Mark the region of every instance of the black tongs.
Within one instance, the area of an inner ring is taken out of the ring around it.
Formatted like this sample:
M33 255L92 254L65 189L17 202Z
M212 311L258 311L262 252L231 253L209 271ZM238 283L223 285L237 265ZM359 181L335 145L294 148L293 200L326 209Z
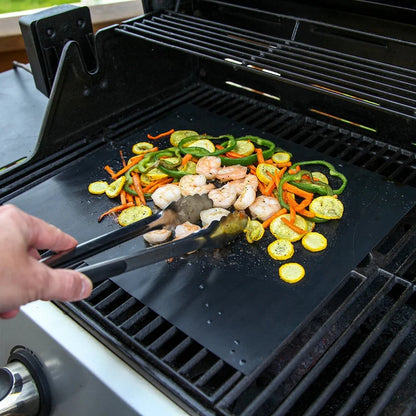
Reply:
M220 248L233 240L245 229L248 219L245 213L235 212L218 221L214 221L206 228L196 232L187 237L148 248L133 255L123 256L75 269L89 276L93 283L98 283L111 277L173 257L182 255L203 248ZM52 267L69 267L93 255L115 246L130 239L141 235L153 230L163 228L172 228L179 224L188 221L195 223L199 220L199 215L201 211L212 207L212 201L205 195L194 195L183 198L171 204L162 211L149 217L130 225L77 245L72 251L63 253L54 253L48 252L43 255L41 261Z

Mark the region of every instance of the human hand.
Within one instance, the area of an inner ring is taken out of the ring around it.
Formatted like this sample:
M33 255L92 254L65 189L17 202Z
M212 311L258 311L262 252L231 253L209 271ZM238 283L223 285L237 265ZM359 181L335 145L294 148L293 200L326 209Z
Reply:
M49 249L57 252L72 249L78 242L72 237L50 224L38 218L31 216L12 205L0 206L0 318L11 318L17 315L20 306L32 301L41 300L76 301L89 296L92 289L92 283L86 276L74 270L64 269L53 269L39 262L40 257L38 249Z

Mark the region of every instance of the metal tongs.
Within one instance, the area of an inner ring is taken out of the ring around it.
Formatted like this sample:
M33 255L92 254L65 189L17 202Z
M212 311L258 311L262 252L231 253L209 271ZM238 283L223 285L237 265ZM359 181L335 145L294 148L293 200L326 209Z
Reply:
M233 240L245 229L248 219L247 215L242 212L234 212L218 221L214 221L206 228L196 232L187 237L165 243L145 249L136 254L123 256L75 269L91 278L93 283L98 283L111 277L173 257L182 255L203 248L220 248ZM115 246L121 243L156 229L165 228L173 228L177 225L187 221L194 223L199 221L201 211L212 207L212 201L205 195L192 195L180 199L158 213L135 223L80 244L69 252L59 253L48 252L43 255L41 261L52 267L69 267L93 255Z

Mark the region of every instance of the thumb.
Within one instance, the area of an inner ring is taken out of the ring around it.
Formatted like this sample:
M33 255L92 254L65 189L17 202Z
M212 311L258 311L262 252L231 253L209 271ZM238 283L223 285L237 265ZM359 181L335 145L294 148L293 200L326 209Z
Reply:
M53 269L43 265L44 266L45 280L46 284L43 284L40 290L39 298L43 300L73 301L77 301L88 297L91 293L93 286L91 280L85 275L74 270L66 269Z

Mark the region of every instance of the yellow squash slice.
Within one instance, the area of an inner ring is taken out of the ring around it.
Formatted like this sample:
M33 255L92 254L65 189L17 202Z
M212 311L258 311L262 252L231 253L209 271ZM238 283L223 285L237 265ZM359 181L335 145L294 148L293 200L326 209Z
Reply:
M125 176L121 176L116 180L109 185L108 186L105 191L106 195L110 198L114 198L118 196L123 188L126 179Z
M171 145L177 147L182 139L193 136L197 136L199 135L196 131L188 130L176 130L175 132L171 134L170 139L170 141Z
M246 140L238 140L235 146L232 151L239 154L243 156L248 156L254 153L255 148L254 144L250 141Z
M273 162L278 163L276 164L282 163L286 163L290 161L291 159L291 155L287 152L277 152L273 154L272 157Z
M286 239L292 242L300 240L303 236L303 234L300 234L293 230L285 224L282 220L282 218L287 218L285 219L290 220L290 214L283 214L272 221L269 228L274 237ZM306 222L304 218L296 214L294 225L303 230L307 231L308 227Z
M311 203L309 208L311 212L320 218L327 219L340 219L343 215L344 207L341 201L333 196L321 196L314 199Z
M119 214L118 221L121 226L126 226L133 223L141 220L151 215L152 215L152 210L147 206L144 205L140 206L133 206L125 209Z
M104 194L109 185L108 184L106 181L95 181L97 182L90 183L88 187L88 191L92 194L97 195Z
M297 263L286 263L279 268L279 277L284 281L288 283L296 283L300 281L305 275L305 270L302 265L301 265Z
M318 252L324 250L327 246L327 238L320 233L316 232L307 232L302 239L302 244L304 248L312 252Z
M132 150L133 153L138 155L146 152L147 151L148 151L154 147L153 144L152 144L148 142L140 142L133 145Z
M268 249L267 249L269 254L273 259L278 260L286 260L292 257L294 253L294 248L293 244L289 241L285 239L278 239L273 242L269 244Z
M259 221L249 219L245 230L243 231L245 232L247 241L251 244L252 243L259 240L263 237L265 231L262 225Z
M266 185L270 183L272 181L272 177L274 177L275 172L278 172L279 170L277 167L271 164L265 163L259 163L256 169L256 175L257 177L262 183Z

